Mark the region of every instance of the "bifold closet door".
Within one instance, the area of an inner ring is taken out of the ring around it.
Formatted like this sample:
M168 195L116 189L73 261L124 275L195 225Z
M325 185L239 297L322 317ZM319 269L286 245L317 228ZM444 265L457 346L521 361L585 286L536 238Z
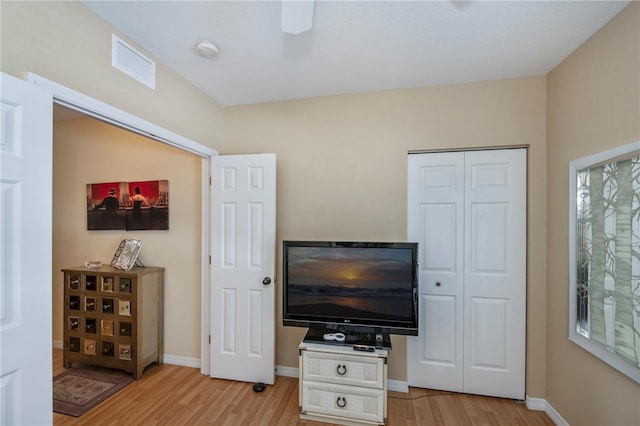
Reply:
M407 365L409 385L428 388L520 399L524 398L526 278L526 149L506 149L500 150L421 154L410 154L408 166L408 241L419 241L420 321L420 336L408 338L408 358Z
M408 349L407 371L409 385L427 388L463 392L463 322L464 300L463 296L464 274L463 264L464 246L464 152L449 153L417 154L409 155L408 172L408 241L419 242L419 337L408 337Z

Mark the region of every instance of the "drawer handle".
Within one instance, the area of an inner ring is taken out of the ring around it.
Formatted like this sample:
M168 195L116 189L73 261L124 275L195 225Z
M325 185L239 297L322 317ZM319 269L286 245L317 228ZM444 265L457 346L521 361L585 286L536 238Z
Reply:
M337 367L337 373L342 376L346 374L346 365L342 365L338 364Z
M343 408L345 408L347 403L346 402L346 398L344 397L338 397L336 401L338 407Z

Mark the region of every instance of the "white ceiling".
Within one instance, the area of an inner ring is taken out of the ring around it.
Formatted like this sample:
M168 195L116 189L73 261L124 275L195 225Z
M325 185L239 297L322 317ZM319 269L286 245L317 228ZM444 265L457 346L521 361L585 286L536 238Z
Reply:
M85 1L85 5L132 40L135 46L153 55L222 105L227 106L351 93L545 75L625 7L628 1L333 1L316 0L312 30L295 36L280 31L280 1ZM215 59L204 59L196 53L195 44L202 39L209 39L219 47L220 55Z

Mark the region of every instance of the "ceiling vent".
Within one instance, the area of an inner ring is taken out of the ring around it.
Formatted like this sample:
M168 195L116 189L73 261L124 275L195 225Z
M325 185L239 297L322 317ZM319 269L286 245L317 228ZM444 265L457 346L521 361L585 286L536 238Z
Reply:
M155 84L156 80L155 73L155 62L149 59L136 49L125 42L114 34L112 36L112 66L151 88L155 90Z

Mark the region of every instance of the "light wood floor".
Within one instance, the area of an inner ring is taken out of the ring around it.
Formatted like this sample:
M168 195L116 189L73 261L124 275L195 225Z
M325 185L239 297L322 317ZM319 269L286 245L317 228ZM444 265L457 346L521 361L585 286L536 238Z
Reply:
M269 387L262 393L253 393L252 384L210 378L200 374L198 369L164 364L160 366L153 365L147 368L142 378L129 385L79 418L53 413L53 426L74 425L234 425L326 425L322 423L298 420L298 379L277 376L275 385ZM411 388L409 393L388 392L388 426L409 425L554 425L544 412L527 410L525 404L503 399L449 393L415 388ZM62 350L54 349L53 366L54 376L64 371L62 364Z

